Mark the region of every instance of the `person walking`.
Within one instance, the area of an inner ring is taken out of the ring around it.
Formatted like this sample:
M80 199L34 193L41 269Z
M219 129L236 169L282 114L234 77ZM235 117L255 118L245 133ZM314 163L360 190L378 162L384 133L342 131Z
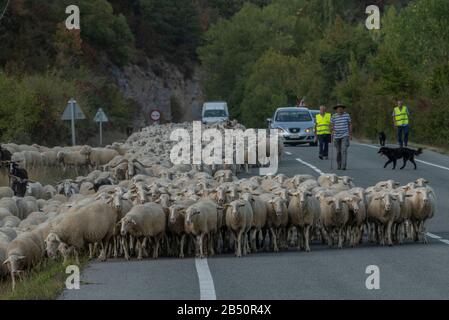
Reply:
M403 101L398 99L397 105L394 109L393 114L393 119L394 125L397 129L398 142L401 148L408 147L409 133L409 127L410 115L408 107L404 105Z
M316 140L319 144L319 159L324 160L328 160L329 146L332 140L331 135L331 114L326 112L326 108L324 105L320 107L320 114L316 115L316 124L315 128Z
M332 131L334 143L337 153L337 158L338 170L347 170L347 157L348 149L352 140L352 123L351 118L349 114L345 112L346 106L340 104L334 107L334 109L336 112L331 119Z

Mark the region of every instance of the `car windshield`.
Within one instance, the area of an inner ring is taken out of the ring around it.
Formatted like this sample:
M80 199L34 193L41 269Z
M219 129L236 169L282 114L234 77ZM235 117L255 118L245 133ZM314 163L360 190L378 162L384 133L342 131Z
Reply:
M204 117L207 118L223 117L227 117L225 110L207 110L206 112L205 110Z
M312 117L308 111L279 111L276 116L276 121L279 122L307 122L312 121Z

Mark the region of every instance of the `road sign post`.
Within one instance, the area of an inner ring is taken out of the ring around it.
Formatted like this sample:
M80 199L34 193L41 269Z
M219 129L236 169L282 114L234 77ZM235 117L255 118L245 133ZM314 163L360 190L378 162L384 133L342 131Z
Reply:
M77 120L82 120L86 119L85 115L81 109L78 105L75 99L72 98L68 103L67 107L62 115L61 120L66 121L71 121L72 146L76 146L76 141L75 122Z
M103 144L103 123L105 123L109 122L109 120L102 108L99 108L94 118L94 121L98 123L99 123L100 137L100 146L104 145Z

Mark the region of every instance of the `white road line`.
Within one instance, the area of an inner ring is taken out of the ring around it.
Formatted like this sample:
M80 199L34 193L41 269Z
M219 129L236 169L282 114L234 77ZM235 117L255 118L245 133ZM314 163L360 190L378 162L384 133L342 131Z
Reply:
M440 239L439 241L448 245L449 245L449 240L444 239Z
M288 155L291 156L292 154L292 153L287 151L287 152L284 153Z
M309 163L302 160L303 159L297 158L296 160L301 163L307 166L316 172L320 175L323 175L324 174L321 170Z
M433 239L438 239L438 240L442 239L442 238L438 236L431 233L427 233L427 237L428 236Z
M442 166L431 163L424 161L416 159L417 162L425 164L431 166L442 169L449 171L449 168L447 167Z
M441 169L449 171L449 168L439 165L428 162L422 160L416 159L417 162L431 166ZM379 149L380 148L372 145L359 143L358 145L364 146L375 149Z
M216 294L213 280L208 264L207 259L203 259L195 258L195 264L199 280L200 294L200 300L216 300Z

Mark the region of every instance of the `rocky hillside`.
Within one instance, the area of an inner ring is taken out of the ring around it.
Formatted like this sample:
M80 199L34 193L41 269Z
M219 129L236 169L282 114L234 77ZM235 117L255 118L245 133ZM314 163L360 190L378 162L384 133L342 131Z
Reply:
M138 104L139 109L135 114L133 121L133 125L138 128L143 127L151 123L150 114L152 110L157 110L161 111L162 117L162 122L181 122L199 119L201 114L201 107L204 99L200 76L201 71L198 65L194 65L192 75L188 78L180 68L175 65L168 62L165 58L146 59L145 66L133 64L121 68L117 67L112 67L111 72L117 82L118 86L125 98L134 100Z

